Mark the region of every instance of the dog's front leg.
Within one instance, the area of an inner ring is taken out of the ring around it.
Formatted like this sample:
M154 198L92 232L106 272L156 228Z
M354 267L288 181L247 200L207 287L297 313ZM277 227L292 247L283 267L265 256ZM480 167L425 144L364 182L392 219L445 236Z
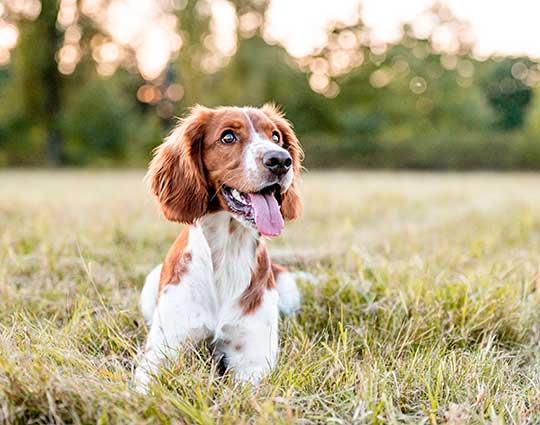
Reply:
M196 343L210 336L210 332L208 324L211 319L203 303L197 301L197 288L186 281L182 281L177 285L168 285L160 296L158 303L153 315L151 328L144 348L144 352L135 372L135 387L137 391L144 393L148 392L148 386L152 375L156 373L159 367L165 360L174 359L180 347L188 343Z
M276 289L266 290L262 303L255 311L244 315L235 323L226 325L223 328L216 347L224 356L224 361L227 368L233 372L234 378L240 381L256 383L274 368L277 360L278 350L278 319L279 315L278 304L279 296Z

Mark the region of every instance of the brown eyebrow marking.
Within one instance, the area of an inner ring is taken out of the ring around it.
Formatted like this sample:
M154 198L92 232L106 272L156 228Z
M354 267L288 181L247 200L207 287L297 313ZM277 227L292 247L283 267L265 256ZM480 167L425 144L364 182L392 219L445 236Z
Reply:
M251 122L256 132L269 132L275 130L279 131L275 123L265 114L257 110L247 110L246 113L251 121Z
M215 131L217 131L217 135L219 138L224 131L229 130L233 130L236 132L240 131L244 126L243 124L235 123L226 123L224 124L220 124L216 126Z
M231 122L226 122L224 126L223 124L223 128L233 128L235 129L240 128L244 126L244 123L240 121L229 121Z

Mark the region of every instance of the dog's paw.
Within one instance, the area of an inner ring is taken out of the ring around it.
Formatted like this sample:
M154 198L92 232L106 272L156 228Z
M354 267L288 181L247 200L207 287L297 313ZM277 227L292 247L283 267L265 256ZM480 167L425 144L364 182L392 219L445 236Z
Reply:
M268 368L264 367L251 367L249 368L245 367L234 370L234 379L239 382L244 383L249 383L255 385L259 383L266 374L268 372Z
M148 394L149 390L149 386L151 378L150 374L143 368L139 366L135 371L134 378L131 385L133 390L138 393L143 395Z
M291 273L285 272L279 274L276 283L276 288L279 294L278 306L281 313L287 316L293 315L300 310L301 302L301 295L295 280Z

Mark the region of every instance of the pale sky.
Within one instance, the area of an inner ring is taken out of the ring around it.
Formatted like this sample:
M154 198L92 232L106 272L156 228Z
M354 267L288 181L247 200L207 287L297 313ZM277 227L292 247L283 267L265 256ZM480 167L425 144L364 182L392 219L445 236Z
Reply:
M382 41L392 41L399 37L399 27L402 22L412 21L424 10L434 3L430 0L272 0L269 12L270 24L269 31L272 37L285 44L291 53L298 56L308 53L312 47L324 42L324 28L328 20L345 20L354 18L360 2L362 6L362 15L366 24L373 28L375 36ZM448 5L456 16L469 21L476 37L478 52L482 55L497 53L506 54L527 54L540 59L540 0L445 0L444 3Z
M178 22L173 9L181 14L187 0L112 0L107 6L100 0L61 0L58 23L65 31L65 41L59 53L59 70L65 74L73 73L81 57L81 28L78 23L78 6L86 16L95 16L110 37L96 36L92 42L92 55L98 64L98 72L103 75L111 75L123 60L127 49L135 50L138 67L144 77L150 80L158 77L171 59L180 54L183 42L181 34L177 33ZM399 29L402 23L411 22L416 31L429 30L432 20L424 13L435 0L271 0L264 35L267 40L279 42L285 46L291 55L298 57L307 55L316 48L325 44L327 31L333 20L351 24L356 22L360 8L364 22L372 29L371 37L380 43L397 41L400 37ZM483 57L493 54L514 55L527 55L540 60L540 0L442 0L457 17L469 21L476 41L475 53ZM209 0L198 3L199 10L212 16L211 25L212 35L205 39L205 45L219 53L202 58L201 68L209 73L217 69L235 52L237 19L234 8L229 0ZM30 17L38 16L40 9L39 0L0 0L0 66L9 63L12 48L16 46L18 35L16 26L4 20L5 4ZM257 28L257 18L252 16L242 23Z

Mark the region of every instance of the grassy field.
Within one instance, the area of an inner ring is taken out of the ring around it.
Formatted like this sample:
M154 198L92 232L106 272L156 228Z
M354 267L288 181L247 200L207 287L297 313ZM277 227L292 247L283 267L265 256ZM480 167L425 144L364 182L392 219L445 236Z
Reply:
M305 220L289 225L281 239L269 242L274 256L294 269L309 270L319 278L319 284L300 282L304 296L302 314L282 320L280 366L257 389L239 385L218 374L205 349L183 354L154 385L152 396L140 396L130 389L134 356L147 331L138 308L138 296L145 274L163 258L180 227L162 220L141 181L142 172L104 172L82 171L46 172L2 171L0 179L0 422L11 423L352 423L540 423L540 174L309 173L302 182L306 203Z

